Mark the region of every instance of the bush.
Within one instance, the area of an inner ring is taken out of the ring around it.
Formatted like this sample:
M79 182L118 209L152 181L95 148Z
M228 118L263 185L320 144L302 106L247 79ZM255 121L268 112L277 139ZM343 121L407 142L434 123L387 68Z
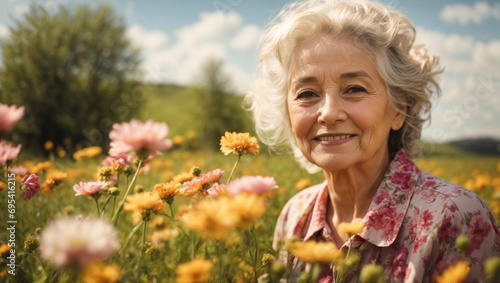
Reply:
M10 30L10 38L4 41L2 45L3 66L0 70L0 99L3 103L23 105L27 108L25 117L12 134L12 138L23 144L23 149L34 152L42 150L45 141L52 141L55 146L72 143L81 147L107 144L107 137L113 123L117 121L129 120L144 98L137 90L137 84L131 79L139 63L139 50L132 47L125 34L126 27L122 18L115 15L111 7L104 4L91 9L88 5L77 6L73 11L61 5L56 13L52 13L40 5L33 5L22 21L17 21Z

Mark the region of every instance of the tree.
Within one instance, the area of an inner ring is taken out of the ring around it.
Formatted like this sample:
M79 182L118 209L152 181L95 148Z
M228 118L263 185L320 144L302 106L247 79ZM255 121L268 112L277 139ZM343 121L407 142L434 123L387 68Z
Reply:
M64 140L70 138L74 145L84 146L95 145L104 146L113 122L130 119L132 114L137 110L143 97L135 93L137 85L132 78L139 63L139 50L132 47L126 36L126 28L123 18L115 15L111 7L103 5L92 8L86 5L77 6L73 11L61 5L56 13L51 13L41 5L32 5L29 12L21 21L17 21L10 29L10 38L2 43L2 55L3 65L0 71L0 99L3 103L22 105L26 106L26 116L16 127L16 140L23 143L23 149L41 150L45 141L51 141L56 145L62 145Z
M242 98L231 93L230 88L230 79L223 71L223 61L216 59L209 59L202 67L200 83L199 100L201 109L200 113L203 131L202 136L204 143L207 147L215 150L219 149L219 141L226 131L234 131L241 132L248 131L250 124L249 115L242 109Z

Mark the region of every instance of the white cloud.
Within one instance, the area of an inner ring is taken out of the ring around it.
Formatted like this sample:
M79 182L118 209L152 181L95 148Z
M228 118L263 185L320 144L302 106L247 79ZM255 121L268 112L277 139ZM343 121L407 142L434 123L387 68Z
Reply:
M462 25L466 25L470 23L478 24L490 18L500 20L500 3L492 4L485 2L476 2L473 6L469 6L464 4L447 4L443 9L439 15L440 19L448 23L453 23L457 22Z
M6 26L2 24L0 24L0 40L8 38L10 34L9 28Z
M198 21L177 30L171 44L159 47L146 54L142 67L145 74L145 80L157 82L166 81L181 84L189 84L196 83L200 76L203 64L212 58L224 60L224 70L231 78L232 85L237 92L246 92L250 87L252 74L228 60L232 52L252 52L247 50L255 46L258 27L251 25L243 25L241 16L235 12L223 13L217 11L210 13L201 13ZM134 30L147 34L151 32L137 26ZM247 41L240 40L237 44L238 38L243 35L248 35Z
M127 29L127 35L130 39L134 45L138 45L140 47L146 52L153 51L165 46L168 41L168 36L164 32L157 30L147 31L138 25L133 25Z
M247 25L240 30L236 36L232 39L230 44L233 49L238 50L244 51L245 50L249 50L255 47L259 40L262 34L262 30L258 26L254 25Z
M463 36L454 34L450 35L435 31L417 28L417 43L423 43L429 51L439 57L441 65L445 67L445 71L441 76L440 85L444 94L438 102L434 104L432 125L425 132L424 136L431 137L436 140L446 140L455 135L487 134L491 130L481 130L487 128L486 123L500 124L500 115L492 116L486 113L498 113L500 106L496 106L500 96L500 39L493 39L487 42L478 41L468 36ZM477 128L476 131L463 131L467 128Z
M29 11L29 6L24 4L19 4L14 7L14 14L18 16L22 15L27 12Z

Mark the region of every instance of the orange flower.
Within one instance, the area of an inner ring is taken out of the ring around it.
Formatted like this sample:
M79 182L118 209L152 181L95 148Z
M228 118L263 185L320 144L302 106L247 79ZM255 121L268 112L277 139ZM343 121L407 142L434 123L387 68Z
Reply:
M244 193L238 195L231 200L231 205L233 210L233 214L238 216L237 226L244 228L247 228L250 224L254 222L264 215L267 210L265 203L265 197L254 194L250 194Z
M123 272L117 265L106 265L103 263L98 261L94 261L84 265L82 271L82 282L87 283L108 283L117 282L120 278Z
M310 186L311 184L311 180L308 178L303 178L301 179L294 184L295 188L300 191Z
M331 242L324 242L308 241L304 242L298 241L294 241L292 242L288 242L286 246L292 255L306 262L313 263L331 263L342 257L342 252Z
M338 229L339 232L344 234L351 235L357 234L362 232L364 228L364 223L363 221L358 219L355 219L350 223L343 222L339 224Z
M165 206L159 195L157 193L149 192L144 192L136 194L127 196L126 201L123 207L124 210L131 211L141 212L143 210L149 210L153 211L157 213L162 211L165 207Z
M41 171L45 171L51 168L52 168L52 162L50 161L44 161L46 162L42 162L38 163L35 165L29 170L31 174L37 174Z
M214 239L222 240L227 239L229 235L237 225L239 220L239 216L235 214L228 198L218 198L214 200L206 199L200 201L188 211L180 210L183 212L178 212L179 220L189 229L199 232L202 236L216 238Z
M180 184L174 181L170 181L172 182L156 184L153 189L153 191L157 193L161 199L165 199L168 197L172 196L176 196L180 194L182 194L182 192L180 189Z
M192 173L188 172L182 172L172 178L173 180L174 181L178 183L183 183L191 180L195 177L194 176Z
M10 246L9 248L8 244L3 243L5 244L0 245L0 256L8 251L10 251Z
M91 158L96 157L100 154L102 153L102 148L98 146L91 146L93 147L88 147L77 151L73 154L73 158L76 160L80 160L86 157Z
M465 261L461 261L456 264L456 265L448 267L446 270L444 270L442 274L436 277L436 282L439 283L446 283L451 282L460 283L465 282L465 281L470 270L469 262Z
M194 259L192 261L178 265L176 272L177 276L176 282L181 283L198 283L205 282L209 280L211 276L211 272L213 268L213 263L210 261L202 259Z
M160 244L160 243L168 241L171 237L175 237L178 236L178 231L174 229L161 229L163 230L158 230L153 232L151 236L151 241L156 244Z
M255 137L251 137L248 133L240 133L232 132L234 133L226 132L225 136L221 137L220 143L221 147L220 149L223 154L228 155L231 153L239 155L242 155L249 152L255 154L259 154L259 145L257 140Z

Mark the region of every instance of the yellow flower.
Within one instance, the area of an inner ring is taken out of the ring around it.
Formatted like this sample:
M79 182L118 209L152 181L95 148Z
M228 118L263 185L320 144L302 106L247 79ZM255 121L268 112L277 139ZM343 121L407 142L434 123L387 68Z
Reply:
M2 190L6 188L8 186L2 181L0 181L0 190Z
M51 179L55 181L57 183L59 183L66 179L68 175L66 172L61 171L57 170L52 170L54 171L50 171L47 176L47 179Z
M221 147L220 149L223 154L228 155L231 153L239 155L242 155L249 152L255 154L259 154L259 145L257 140L255 137L251 137L248 133L240 133L232 132L234 133L226 132L225 136L221 137L220 143Z
M172 140L173 144L177 146L181 146L183 145L185 140L184 141L184 137L180 135L177 135L172 138Z
M192 261L178 265L176 272L177 274L176 282L181 283L198 283L205 282L209 280L211 276L211 272L213 268L213 264L211 261L202 259L194 259Z
M339 232L344 234L351 235L357 234L362 232L365 226L363 221L358 219L355 219L350 223L343 222L339 224L338 229Z
M252 223L264 215L267 210L265 203L265 197L254 194L249 194L243 193L236 196L232 199L230 199L231 207L232 205L233 214L238 216L238 221L236 225L243 228L246 228Z
M465 282L465 281L470 270L469 263L470 262L465 261L461 261L456 264L456 265L448 267L446 270L444 270L442 274L436 277L436 282L439 283L447 283L451 282L460 283Z
M173 180L174 181L178 183L183 183L192 180L194 177L192 173L190 172L182 172L172 178Z
M144 210L150 210L157 213L162 211L165 207L164 203L158 194L153 192L143 192L136 194L127 196L126 201L123 207L124 210L130 211L141 212Z
M44 161L46 162L41 162L36 164L29 170L31 174L37 174L41 171L45 171L51 168L52 168L52 162L50 161Z
M172 182L156 184L153 189L153 192L157 193L161 199L165 199L170 196L176 196L183 193L180 190L180 184L174 181L170 181Z
M5 244L0 245L0 256L8 251L10 251L10 246L9 248L8 244L3 243Z
M87 283L108 283L117 282L120 278L123 272L117 265L105 265L104 263L97 261L93 261L83 266L82 278L82 282Z
M44 149L47 151L51 151L54 147L54 145L52 141L46 141L44 144Z
M156 230L160 230L165 228L169 225L169 221L164 217L160 216L158 216L154 218L149 222L149 226L155 229Z
M178 234L177 230L173 229L163 229L161 230L157 230L152 233L151 237L151 241L156 244L160 244L160 243L168 241L171 237L174 237L178 235Z
M295 188L300 191L310 186L311 182L312 181L308 178L303 178L301 179L295 183Z
M64 158L65 157L67 153L62 146L59 146L56 148L57 154L60 158Z
M93 147L88 147L77 151L73 154L73 158L76 160L80 160L85 157L91 158L96 157L102 153L102 148L98 146L91 146Z
M304 242L298 241L287 242L286 246L292 255L306 262L313 263L331 263L343 257L342 252L331 242L324 242L308 241Z
M234 213L233 207L227 197L213 199L205 199L200 201L187 212L183 207L178 213L180 221L189 229L199 232L203 236L216 238L214 239L222 240L226 239L239 222L240 220L240 216Z

